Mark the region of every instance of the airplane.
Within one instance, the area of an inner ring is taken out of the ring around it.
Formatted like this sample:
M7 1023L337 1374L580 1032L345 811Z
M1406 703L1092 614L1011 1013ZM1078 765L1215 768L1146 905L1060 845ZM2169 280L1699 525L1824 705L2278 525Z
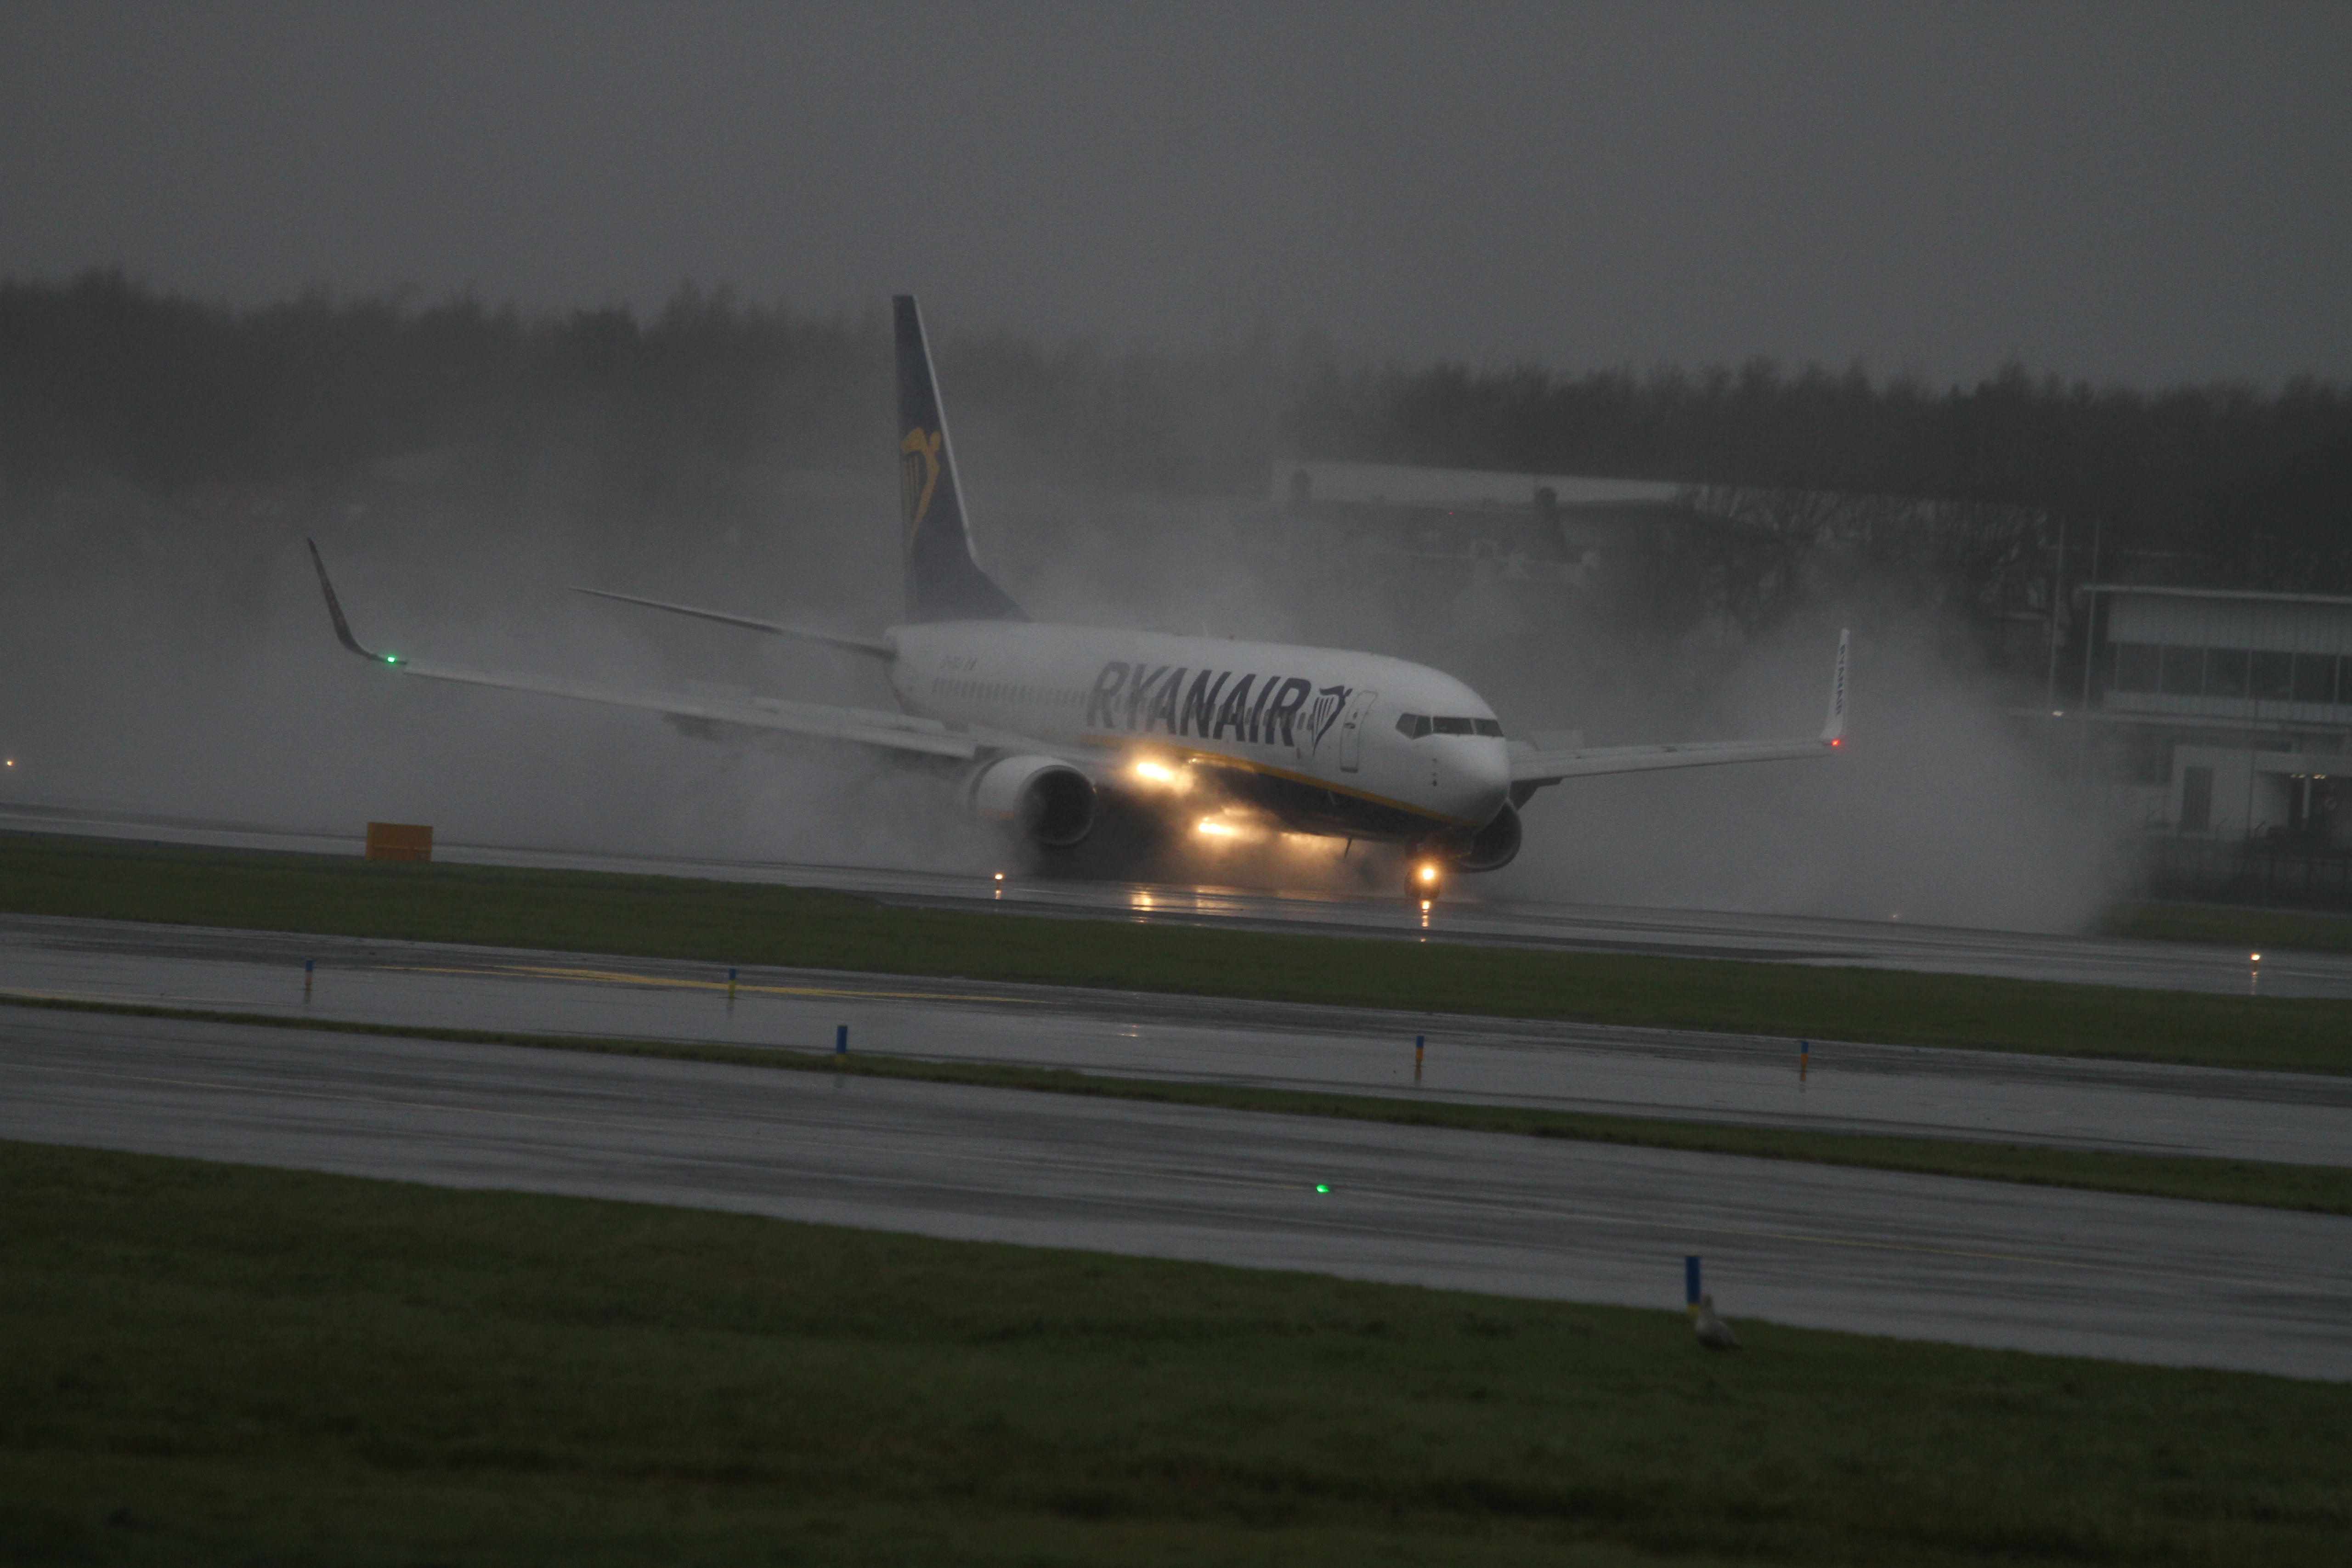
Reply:
M1814 738L1542 750L1507 736L1490 706L1461 680L1433 668L1368 652L1033 622L977 561L921 315L914 296L894 296L906 620L869 638L589 587L576 590L612 601L833 647L876 660L886 675L899 710L826 705L763 696L732 699L614 689L531 675L475 670L367 648L356 639L314 541L310 548L337 638L345 648L396 674L642 710L665 716L692 734L777 732L871 748L949 772L964 811L1005 827L1048 860L1086 842L1108 802L1209 835L1283 832L1405 847L1408 892L1434 898L1448 871L1487 872L1511 862L1524 841L1520 811L1538 790L1570 779L1631 772L1825 757L1843 745L1849 636L1840 633L1826 725Z

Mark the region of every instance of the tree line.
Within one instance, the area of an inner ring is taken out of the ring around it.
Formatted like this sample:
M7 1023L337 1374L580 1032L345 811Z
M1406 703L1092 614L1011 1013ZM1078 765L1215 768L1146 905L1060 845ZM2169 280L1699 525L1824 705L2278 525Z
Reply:
M2240 587L2352 592L2352 393L2337 383L2299 378L2273 392L2235 384L2140 390L2068 382L2013 366L1973 385L1947 387L1769 363L1647 373L1372 363L1312 337L1159 353L950 332L938 347L959 426L1034 473L1069 485L1182 494L1263 492L1276 454L1661 479L1701 487L1920 497L2045 510L2102 538L2109 571ZM0 283L0 498L99 470L171 494L194 484L299 482L323 489L406 454L460 447L522 470L559 451L583 457L621 515L730 484L759 467L865 465L889 444L888 323L880 310L821 317L691 288L645 315L619 308L534 315L461 298L429 303L316 294L243 310L183 297L100 270L68 280Z

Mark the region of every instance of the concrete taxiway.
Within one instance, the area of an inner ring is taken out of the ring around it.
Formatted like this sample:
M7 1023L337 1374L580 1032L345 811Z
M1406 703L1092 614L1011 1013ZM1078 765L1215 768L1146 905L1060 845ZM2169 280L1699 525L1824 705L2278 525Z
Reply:
M1683 1257L1696 1253L1727 1314L1878 1333L2332 1379L2352 1379L2352 1219L1509 1137L584 1054L9 1008L0 1015L0 1136L424 1181L649 1201L929 1234L1198 1259L1500 1293L1666 1307L1679 1306Z
M1218 925L1247 929L1931 972L2150 988L2281 995L2352 997L2352 955L2265 952L2257 980L2245 951L2211 945L1944 928L1906 923L1489 900L1465 878L1426 913L1403 899L1329 892L1280 891L1139 882L1071 881L846 866L614 855L572 849L448 843L436 844L436 858L446 861L777 882L866 893L891 902L925 907L1010 909L1055 917ZM209 823L114 809L0 803L0 828L202 845L357 854L359 836L253 824Z
M2337 1164L2352 1162L2352 1078L1822 1041L1802 1057L1790 1039L760 967L740 968L731 1001L725 969L705 964L431 943L412 943L0 915L0 991L36 995L426 1026L824 1048L845 1024L856 1051L1069 1068L1107 1075L1380 1094L1832 1131L1994 1140L2071 1148ZM1430 1042L1419 1081L1414 1075L1414 1037Z

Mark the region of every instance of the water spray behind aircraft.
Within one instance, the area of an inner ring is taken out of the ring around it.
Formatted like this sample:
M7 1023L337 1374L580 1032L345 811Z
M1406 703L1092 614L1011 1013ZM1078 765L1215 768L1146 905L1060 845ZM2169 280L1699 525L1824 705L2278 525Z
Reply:
M1194 825L1203 837L1239 837L1251 818L1292 834L1405 846L1412 893L1433 897L1446 870L1487 871L1510 863L1524 839L1517 809L1536 790L1573 777L1828 756L1843 742L1848 642L1841 636L1826 725L1813 739L1538 751L1509 741L1489 706L1459 679L1425 666L1373 653L1033 622L977 563L920 313L910 295L895 300L907 620L872 639L601 590L599 596L848 652L880 662L900 707L896 712L754 697L741 700L636 691L442 664L367 648L356 638L314 543L310 552L338 641L392 673L649 710L709 731L785 733L845 742L961 773L960 799L972 816L1006 825L1044 855L1073 850L1091 836L1106 795L1143 806L1175 786L1215 807Z

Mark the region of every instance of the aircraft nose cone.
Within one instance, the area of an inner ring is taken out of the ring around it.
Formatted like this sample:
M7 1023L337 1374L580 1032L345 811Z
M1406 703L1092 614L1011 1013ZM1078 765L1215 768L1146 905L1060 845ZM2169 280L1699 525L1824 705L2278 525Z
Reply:
M1482 740L1478 743L1455 747L1443 773L1446 792L1448 815L1482 825L1491 819L1507 800L1510 782L1509 757L1504 742Z

